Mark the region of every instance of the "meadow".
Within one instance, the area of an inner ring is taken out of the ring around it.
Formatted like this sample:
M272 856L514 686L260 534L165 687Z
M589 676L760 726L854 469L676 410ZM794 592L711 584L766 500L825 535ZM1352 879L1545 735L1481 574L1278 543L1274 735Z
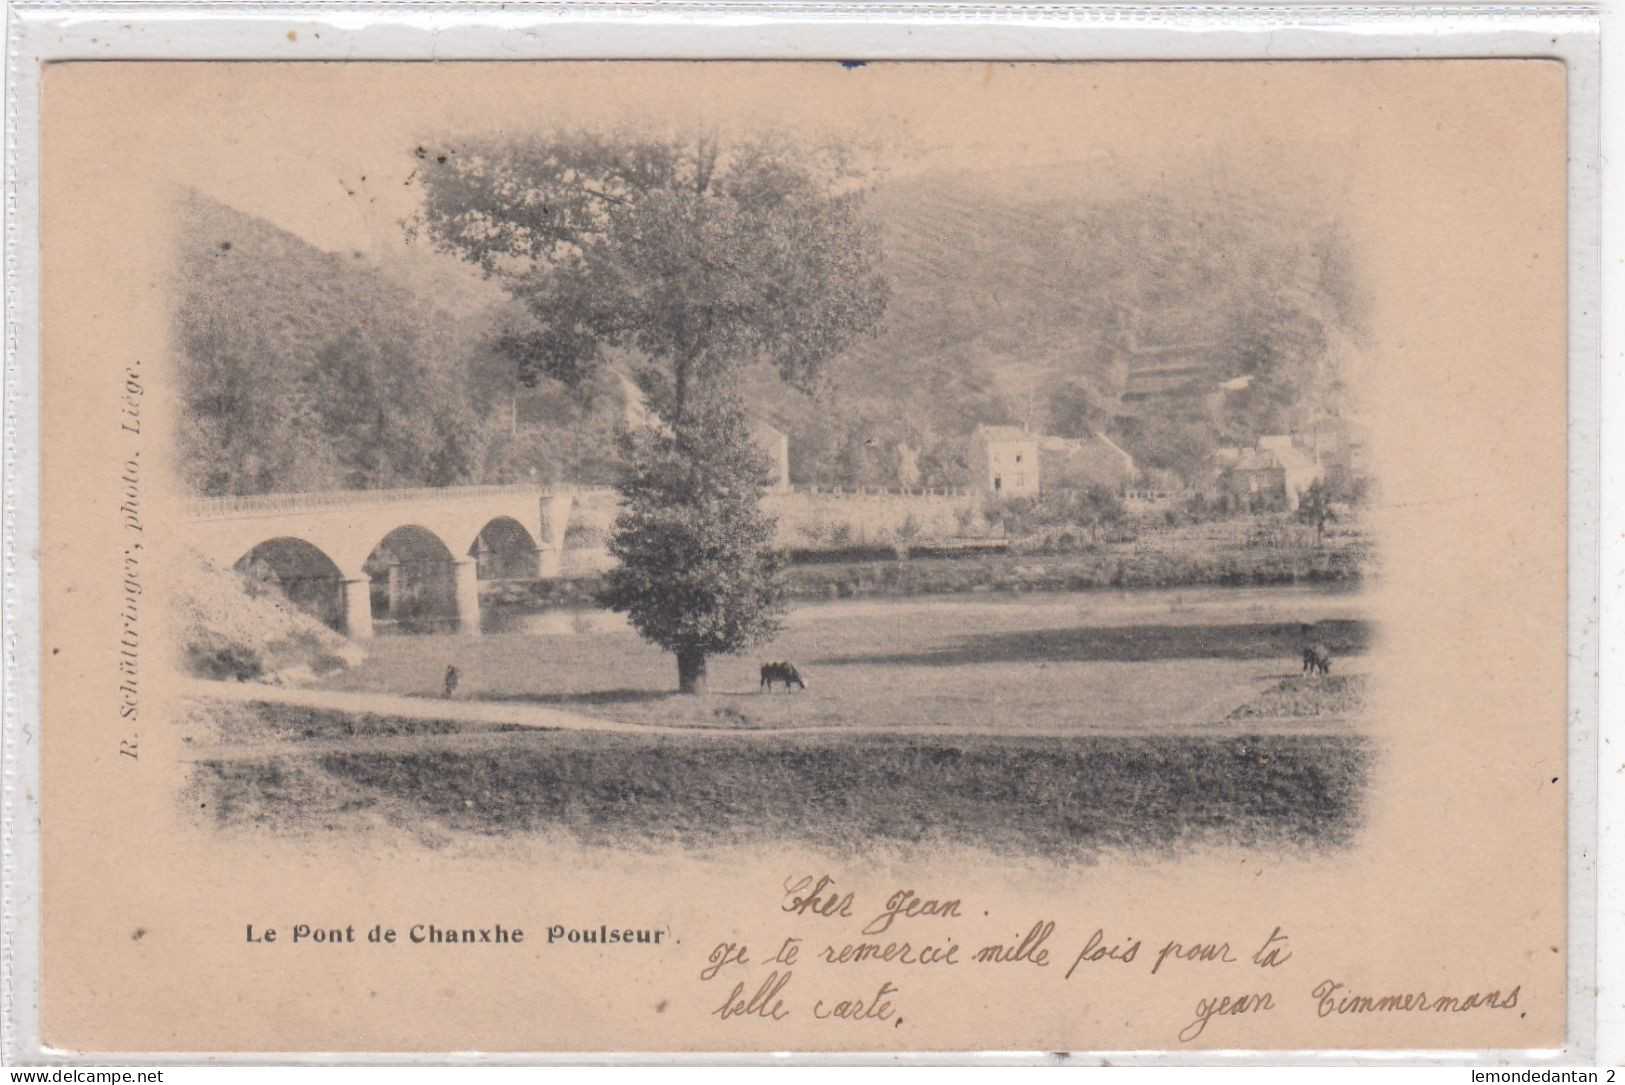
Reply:
M641 639L617 616L601 611L517 613L506 630L481 637L438 635L379 637L361 666L328 677L327 687L439 697L447 666L459 668L458 698L546 705L622 722L736 730L796 728L1032 734L1164 733L1213 725L1275 683L1299 675L1306 636L1329 647L1339 674L1359 669L1370 636L1354 593L1298 588L978 595L946 598L850 600L792 607L778 636L747 656L711 658L709 696L678 696L672 658ZM761 662L792 661L807 681L806 691L767 694L758 689Z
M878 845L971 847L1085 863L1107 850L1174 852L1211 845L1317 850L1346 843L1358 830L1374 750L1360 722L1370 631L1354 594L1282 588L1186 592L1116 592L925 600L857 600L797 607L761 658L794 660L809 680L806 692L760 692L755 658L714 659L708 696L676 695L672 661L605 612L530 614L524 626L485 636L380 636L363 666L324 679L324 688L421 696L422 719L273 704L196 703L187 734L194 761L187 803L194 815L220 828L289 834L389 830L441 843L468 835L557 834L586 845L658 849L791 842L847 853ZM446 666L460 668L459 701L547 705L582 718L650 727L633 733L442 722L434 718ZM1302 677L1298 659L1305 626L1335 654L1333 677Z
M1109 850L1150 850L1167 856L1213 845L1310 851L1345 845L1359 829L1371 756L1368 740L1357 734L1262 734L1244 730L1229 734L1164 736L811 735L639 736L562 731L504 733L480 747L319 754L310 758L203 760L195 766L186 802L193 815L216 827L301 836L314 832L390 831L440 844L466 836L552 833L587 846L656 850L792 843L850 855L878 846L975 848L1066 862L1086 862ZM320 713L297 709L286 722L299 729L322 726Z

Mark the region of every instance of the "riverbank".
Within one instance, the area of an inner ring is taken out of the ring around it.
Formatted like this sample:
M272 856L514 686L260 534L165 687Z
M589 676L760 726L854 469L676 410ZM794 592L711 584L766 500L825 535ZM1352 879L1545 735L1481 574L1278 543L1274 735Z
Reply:
M1147 529L1131 538L1081 545L1062 552L1036 551L1017 539L1006 554L966 550L962 554L860 561L793 564L783 573L787 594L795 600L996 592L1034 592L1319 584L1356 586L1373 573L1374 553L1369 537L1355 525L1341 526L1321 536L1314 528L1273 517L1239 517L1227 520ZM484 589L487 606L538 609L590 607L601 584L601 575L588 573L551 581L492 584Z

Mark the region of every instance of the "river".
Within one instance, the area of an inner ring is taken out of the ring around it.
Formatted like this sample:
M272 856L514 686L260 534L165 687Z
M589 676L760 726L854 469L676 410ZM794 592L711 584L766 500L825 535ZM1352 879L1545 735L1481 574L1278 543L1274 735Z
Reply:
M1242 587L1209 586L1165 589L1100 589L1066 592L973 592L949 595L868 597L838 600L793 602L785 616L786 631L883 617L887 622L909 619L928 627L975 627L1006 624L1125 625L1143 622L1312 622L1363 617L1365 612L1357 585L1336 583ZM487 607L481 618L484 633L558 637L632 632L624 615L596 608L568 608L539 611L515 607Z

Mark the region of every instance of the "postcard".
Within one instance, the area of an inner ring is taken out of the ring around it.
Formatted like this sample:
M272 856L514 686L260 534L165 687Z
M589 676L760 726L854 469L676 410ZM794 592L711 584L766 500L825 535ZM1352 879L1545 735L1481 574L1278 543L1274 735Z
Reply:
M42 128L42 1018L45 1043L70 1052L899 1052L1559 1047L1566 1017L1566 72L1552 60L1374 62L1080 63L852 62L54 63L44 72Z

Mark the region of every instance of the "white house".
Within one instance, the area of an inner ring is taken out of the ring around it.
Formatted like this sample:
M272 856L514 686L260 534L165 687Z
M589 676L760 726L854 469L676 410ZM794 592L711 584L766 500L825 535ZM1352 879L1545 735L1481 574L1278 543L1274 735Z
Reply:
M976 427L969 440L968 460L972 487L999 496L1031 496L1039 493L1040 473L1039 439L1019 426L983 424Z

